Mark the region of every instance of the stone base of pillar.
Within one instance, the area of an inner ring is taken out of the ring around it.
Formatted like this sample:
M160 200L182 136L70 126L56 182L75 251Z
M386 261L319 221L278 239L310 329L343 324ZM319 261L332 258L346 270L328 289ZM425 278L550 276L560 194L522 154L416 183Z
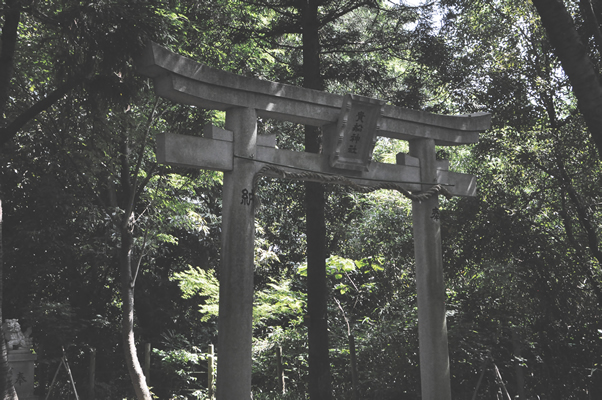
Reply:
M37 359L37 355L32 354L30 350L26 349L8 350L8 363L10 370L11 379L18 396L19 400L39 400L39 398L34 395L34 361Z

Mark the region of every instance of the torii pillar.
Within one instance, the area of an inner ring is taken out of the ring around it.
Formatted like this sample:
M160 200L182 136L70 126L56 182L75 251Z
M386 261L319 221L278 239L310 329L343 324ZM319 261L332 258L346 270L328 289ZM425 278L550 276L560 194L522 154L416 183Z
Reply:
M474 196L476 192L475 176L448 171L448 162L436 160L435 145L457 145L477 142L479 132L490 127L490 114L476 114L464 116L443 116L386 105L379 101L351 95L342 96L226 73L177 55L155 44L150 44L139 63L139 72L153 78L156 92L161 96L179 102L227 112L225 130L208 126L204 137L165 134L158 136L157 155L159 162L174 165L224 171L224 181L219 315L218 320L218 363L217 400L251 400L252 324L254 253L254 179L257 174L288 178L300 170L310 172L300 179L321 181L316 176L337 176L349 184L378 188L383 184L395 186L406 192L418 193L444 186L449 195ZM438 196L413 199L413 220L415 245L422 400L450 400L451 391L447 337ZM324 153L318 154L275 149L275 137L257 136L257 116L323 127ZM371 162L370 157L377 135L410 141L410 154L398 156L397 165Z
M422 399L451 400L450 371L446 319L444 274L443 273L441 234L439 215L439 200L437 195L425 200L412 202L413 228L418 310L419 350ZM419 159L421 168L421 182L433 184L437 182L436 153L434 139L418 139L409 141L410 149L410 155ZM423 186L423 191L428 190L429 184Z
M218 320L218 358L217 399L249 399L251 387L252 353L252 322L254 279L254 239L255 235L254 216L255 209L251 198L255 168L253 159L256 152L257 130L257 118L255 110L251 108L237 108L226 111L226 128L233 133L233 170L224 172L222 226L219 309ZM246 191L247 197L240 195Z

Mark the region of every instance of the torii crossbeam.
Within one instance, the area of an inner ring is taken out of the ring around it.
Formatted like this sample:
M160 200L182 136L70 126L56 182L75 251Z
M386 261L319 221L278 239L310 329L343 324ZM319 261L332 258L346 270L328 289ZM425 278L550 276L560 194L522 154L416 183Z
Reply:
M483 113L459 116L444 116L387 105L378 100L351 95L342 96L228 73L197 63L151 42L139 62L138 72L153 79L156 93L173 101L226 112L225 130L207 125L203 138L165 133L158 138L157 156L160 163L224 171L222 238L218 327L218 355L217 400L250 400L251 382L254 237L254 183L258 173L275 177L305 171L305 179L320 181L322 176L336 176L357 185L375 187L386 183L407 192L424 192L442 187L453 196L475 196L477 183L473 176L449 171L447 162L436 160L435 146L463 145L477 142L479 132L489 128L491 116ZM451 396L440 229L438 195L412 201L417 286L422 400L450 400ZM257 136L257 117L264 117L323 127L323 153L315 154L275 149L275 136ZM397 164L376 163L369 159L377 136L409 140L410 153L397 155Z

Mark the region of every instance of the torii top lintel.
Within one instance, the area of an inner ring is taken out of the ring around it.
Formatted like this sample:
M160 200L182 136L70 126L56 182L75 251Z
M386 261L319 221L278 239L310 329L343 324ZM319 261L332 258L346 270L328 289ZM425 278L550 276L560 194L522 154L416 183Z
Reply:
M255 108L259 116L317 126L321 126L337 122L343 104L344 96L233 74L204 65L174 53L154 43L150 43L139 60L138 69L141 74L153 78L155 89L158 95L178 102L216 110L225 110L235 107ZM481 113L456 116L441 115L393 106L385 104L379 126L378 135L404 140L421 139L434 139L437 145L456 145L476 143L480 132L490 127L491 114Z

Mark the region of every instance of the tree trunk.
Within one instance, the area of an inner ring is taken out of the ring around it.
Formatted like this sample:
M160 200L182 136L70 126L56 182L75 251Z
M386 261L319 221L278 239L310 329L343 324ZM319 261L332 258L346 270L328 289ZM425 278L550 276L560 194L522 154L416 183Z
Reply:
M309 358L309 396L311 400L327 400L332 398L328 340L327 310L326 263L326 233L324 209L325 205L325 192L322 184L311 182L306 182L305 187L308 277L307 282L309 323L308 328ZM311 0L302 3L303 19L303 67L304 87L323 91L323 84L320 74L320 53L318 7L319 2L315 0ZM320 153L320 129L312 126L305 126L305 151L313 153Z
M132 274L131 252L133 245L133 237L128 225L121 229L120 267L121 279L121 291L123 306L122 333L125 357L126 362L135 393L138 400L152 400L137 354L134 332L134 280Z
M88 395L88 400L95 400L95 393L96 371L96 349L94 348L90 350L89 371L89 377L88 384L89 382Z
M276 349L277 373L277 377L279 384L279 390L283 395L286 394L285 374L284 371L282 360L282 347L277 345Z
M6 0L4 7L4 23L0 40L0 113L1 127L4 128L5 124L4 119L6 104L8 99L9 93L10 82L12 78L14 67L14 57L18 35L18 27L20 20L20 6L18 0Z
M307 276L308 311L309 317L308 333L309 355L309 394L311 400L326 400L331 398L330 368L328 338L325 252L324 189L321 184L308 182L305 186L306 194L307 254L308 271ZM306 138L313 135L308 135L306 130Z
M134 292L136 277L133 272L132 259L133 238L132 227L133 211L136 195L136 182L137 170L134 176L134 183L130 178L130 165L129 160L130 152L127 135L123 133L121 145L121 183L124 201L122 208L124 212L119 227L121 238L121 246L119 259L121 279L121 293L123 306L122 333L125 357L126 363L135 393L138 400L151 400L151 396L137 353L134 331Z
M7 349L2 329L0 329L0 344L1 348L0 353L0 399L5 400L18 400L9 372ZM3 249L2 226L2 204L0 199L0 326L3 321L2 310L2 298L3 276L2 272L3 270Z
M573 88L574 93L578 101L578 106L584 118L593 141L598 149L599 155L602 159L602 88L595 68L587 53L587 48L580 38L573 21L564 4L563 0L532 0L537 9L549 40L552 45Z

